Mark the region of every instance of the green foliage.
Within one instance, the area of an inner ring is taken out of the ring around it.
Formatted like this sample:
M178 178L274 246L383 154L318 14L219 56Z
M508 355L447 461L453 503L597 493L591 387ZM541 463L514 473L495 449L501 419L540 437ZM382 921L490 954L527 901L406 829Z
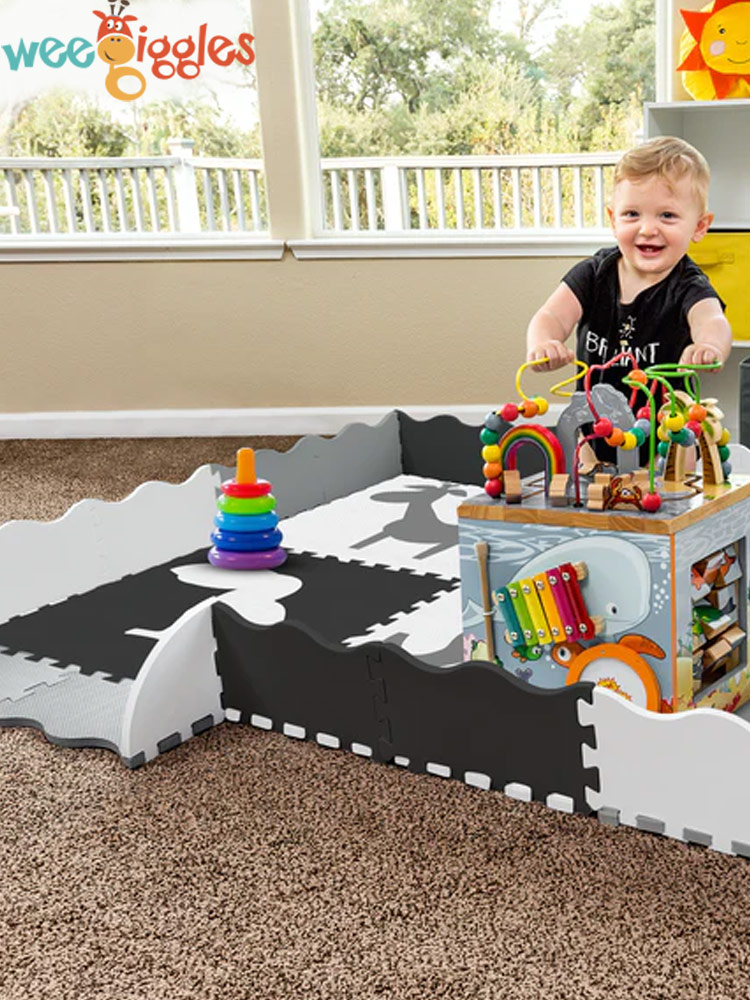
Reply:
M55 90L42 95L13 110L6 126L0 134L0 155L11 156L85 157L92 156L164 155L168 152L166 142L168 138L183 137L195 140L195 155L252 158L261 156L259 129L243 131L227 123L216 105L199 101L150 103L141 108L133 107L133 119L127 123L117 119L84 96L62 90Z
M376 110L400 100L412 114L423 106L441 106L468 64L476 60L493 61L502 53L502 39L489 25L493 0L380 0L331 0L321 14L319 26L314 34L314 50L319 95L325 103L354 107L357 111Z
M175 101L150 103L138 109L134 129L134 140L141 155L161 155L167 151L167 139L179 137L192 139L195 143L194 155L254 158L261 156L259 129L241 131L223 120L221 112L216 106L199 101L193 100L184 102Z
M640 121L642 101L654 98L654 0L608 0L595 5L583 26L562 25L541 52L533 49L533 28L559 7L560 0L519 0L517 24L507 23L500 0L326 0L313 36L322 156L561 152L595 149L616 149L631 145ZM244 131L227 122L218 103L197 100L133 105L126 119L117 119L80 95L59 91L44 95L13 109L0 133L0 156L104 156L165 154L168 137L194 139L196 156L260 157L259 128Z
M632 144L639 121L641 103L654 97L654 0L614 0L596 5L582 27L562 26L542 52L531 51L532 27L559 6L559 0L521 0L515 34L498 30L500 6L491 0L327 0L314 35L321 147L323 156L556 152L622 148Z
M60 90L43 95L22 105L14 111L7 126L0 137L0 150L4 156L44 156L51 157L122 156L129 150L131 140L127 129L79 95Z

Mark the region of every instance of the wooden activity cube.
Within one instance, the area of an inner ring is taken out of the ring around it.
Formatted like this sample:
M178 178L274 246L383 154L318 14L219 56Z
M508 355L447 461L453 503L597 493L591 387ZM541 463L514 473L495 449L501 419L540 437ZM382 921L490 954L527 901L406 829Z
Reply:
M732 476L732 482L685 498L667 501L656 515L634 509L597 511L581 507L554 505L543 492L524 480L524 501L511 505L485 497L474 498L459 507L459 524L463 628L466 651L474 658L496 660L505 670L537 687L553 689L578 681L592 681L618 692L634 704L657 711L674 712L701 706L733 711L750 698L750 670L747 651L748 593L747 569L750 528L750 477ZM581 626L572 621L561 636L559 626L567 621L563 613L553 636L554 600L550 606L549 583L563 566L586 564L577 592L598 632L593 638L576 631ZM510 631L514 620L520 631Z

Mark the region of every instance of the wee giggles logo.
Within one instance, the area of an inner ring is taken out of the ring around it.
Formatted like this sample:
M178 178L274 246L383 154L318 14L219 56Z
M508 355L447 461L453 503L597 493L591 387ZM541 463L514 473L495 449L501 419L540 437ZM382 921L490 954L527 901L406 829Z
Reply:
M151 39L148 26L142 23L134 34L136 15L124 13L130 4L130 0L114 0L108 3L109 14L98 10L92 12L99 20L95 45L85 37L75 36L67 41L54 37L28 42L22 37L15 45L3 44L2 48L11 71L31 70L38 66L56 69L64 67L86 69L92 66L97 56L106 66L105 87L111 96L122 101L132 101L142 96L146 90L148 76L164 81L176 77L186 80L193 80L199 77L204 66L211 63L218 67L230 67L236 62L248 67L254 62L253 35L247 32L240 32L235 40L223 34L209 34L207 23L200 24L196 34L187 34L173 40L168 31Z

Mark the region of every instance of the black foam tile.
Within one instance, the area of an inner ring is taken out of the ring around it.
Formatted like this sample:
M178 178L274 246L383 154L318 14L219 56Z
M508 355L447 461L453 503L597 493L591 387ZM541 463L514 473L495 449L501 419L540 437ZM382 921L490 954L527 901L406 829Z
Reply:
M0 626L0 647L54 660L62 667L75 663L88 676L100 670L115 681L127 678L134 679L155 642L152 638L124 634L131 628L162 630L168 627L186 611L208 597L224 593L224 591L183 584L172 571L173 567L205 561L207 548L195 552L57 603L9 620Z

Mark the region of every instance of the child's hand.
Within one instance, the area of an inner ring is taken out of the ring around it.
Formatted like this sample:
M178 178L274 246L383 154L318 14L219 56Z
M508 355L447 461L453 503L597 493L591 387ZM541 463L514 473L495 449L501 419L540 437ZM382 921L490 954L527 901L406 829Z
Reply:
M541 372L556 370L574 361L575 353L561 341L553 339L538 345L528 351L527 362L533 362L546 357L547 361L534 365L533 370Z
M719 350L713 345L709 343L691 343L683 352L680 359L680 363L702 365L706 364L721 363L722 359Z

